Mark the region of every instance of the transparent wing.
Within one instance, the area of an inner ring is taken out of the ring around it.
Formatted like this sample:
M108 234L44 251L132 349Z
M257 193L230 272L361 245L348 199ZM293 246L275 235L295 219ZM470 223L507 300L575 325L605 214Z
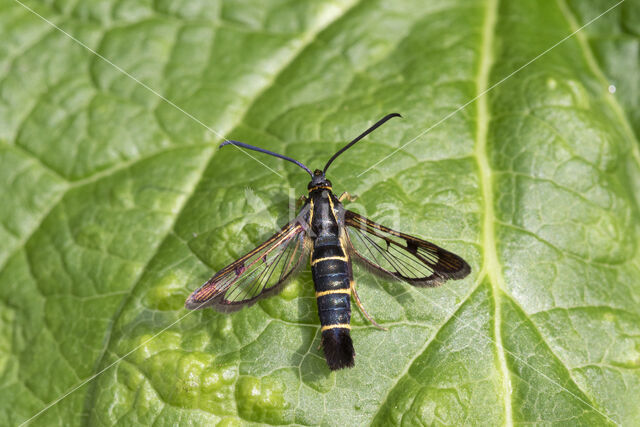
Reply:
M287 279L291 277L303 260L307 250L305 243L306 233L298 221L293 221L256 248L216 273L213 277L191 295L185 303L187 309L197 309L208 307L225 312L234 311L254 303L259 299L276 293L281 290Z
M434 287L440 285L449 279L460 279L466 277L470 272L470 266L460 257L427 241L402 233L387 228L351 211L345 210L345 222L353 254L367 266L378 272L403 280L415 286L428 287Z

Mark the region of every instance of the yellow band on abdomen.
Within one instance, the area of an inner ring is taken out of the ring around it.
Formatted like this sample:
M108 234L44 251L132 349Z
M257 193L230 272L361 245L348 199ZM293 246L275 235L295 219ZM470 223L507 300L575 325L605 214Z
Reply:
M348 294L352 293L350 288L344 288L342 289L336 289L317 292L315 293L316 297L320 297L331 294Z
M328 325L322 326L321 331L322 332L332 329L349 329L350 331L350 324L335 324L333 325Z
M345 262L349 262L348 261L347 257L343 256L330 256L328 257L314 259L311 263L312 266L318 263L323 261L334 260L340 260Z

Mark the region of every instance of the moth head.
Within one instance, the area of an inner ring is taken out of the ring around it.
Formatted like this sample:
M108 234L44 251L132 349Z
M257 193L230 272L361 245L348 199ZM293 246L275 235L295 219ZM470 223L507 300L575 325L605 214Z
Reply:
M316 169L313 173L311 182L308 185L308 189L310 190L315 187L327 187L327 189L331 189L332 185L331 181L330 181L325 177L325 173L322 170Z

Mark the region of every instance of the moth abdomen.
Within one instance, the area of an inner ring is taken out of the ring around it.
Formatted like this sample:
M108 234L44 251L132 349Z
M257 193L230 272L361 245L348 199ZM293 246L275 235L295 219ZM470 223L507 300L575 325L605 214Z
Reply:
M350 334L350 324L351 310L350 306L351 284L349 261L337 237L333 239L323 239L322 244L314 248L312 255L312 273L315 286L319 317L322 328L322 341L325 357L331 370L335 370L353 366L355 354Z

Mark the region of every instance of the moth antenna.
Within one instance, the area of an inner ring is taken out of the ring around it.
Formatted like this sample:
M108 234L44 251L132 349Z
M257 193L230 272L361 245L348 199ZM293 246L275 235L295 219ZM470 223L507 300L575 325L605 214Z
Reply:
M237 141L231 140L227 140L220 144L219 149L227 145L232 145L245 148L277 157L286 160L295 164L302 168L313 177L313 173L311 172L309 168L302 163L294 159L287 156L254 146Z
M323 173L326 174L327 169L336 158L345 151L380 126L392 118L397 117L403 117L397 113L392 113L387 115L381 119L365 131L360 135L345 146L333 155L329 160L323 169Z

